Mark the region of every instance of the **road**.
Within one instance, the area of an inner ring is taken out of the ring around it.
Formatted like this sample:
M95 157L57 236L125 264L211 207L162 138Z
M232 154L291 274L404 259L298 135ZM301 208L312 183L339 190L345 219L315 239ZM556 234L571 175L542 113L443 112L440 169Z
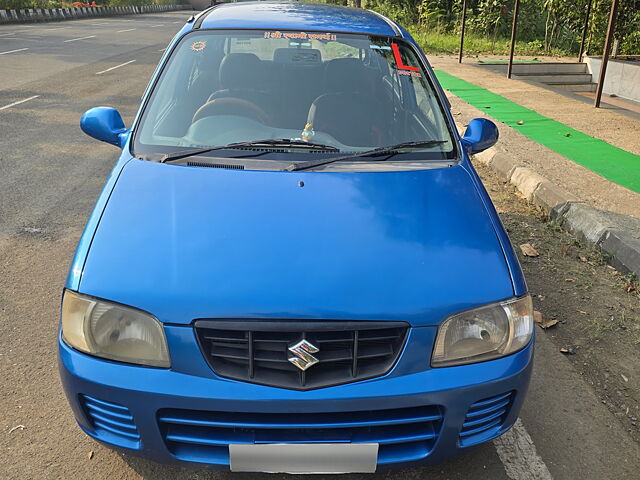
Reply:
M56 334L61 289L77 241L94 202L116 158L117 149L84 137L77 124L81 113L95 105L117 106L127 123L131 121L144 88L167 43L191 13L185 12L27 25L0 26L0 369L4 377L0 385L0 479L135 479L200 479L259 478L255 475L233 475L158 465L147 461L117 454L86 437L75 424L58 381L56 362ZM610 479L638 479L640 470L640 449L570 362L542 333L538 335L534 378L518 425L500 440L482 446L467 455L437 466L366 476L353 475L345 478L424 479Z

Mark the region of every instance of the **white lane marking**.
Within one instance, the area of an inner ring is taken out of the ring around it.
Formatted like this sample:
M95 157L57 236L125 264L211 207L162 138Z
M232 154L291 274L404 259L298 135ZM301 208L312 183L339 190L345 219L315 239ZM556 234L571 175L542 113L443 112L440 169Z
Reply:
M132 29L126 29L117 31L116 33L120 33L132 31L137 30L134 28L130 28Z
M3 110L7 109L20 104L27 102L36 98L40 97L40 95L35 95L28 98L18 101L12 103L4 106L0 107L0 111Z
M533 441L519 418L515 423L511 430L495 440L494 444L508 477L513 480L554 480L542 458L538 455Z
M82 37L78 38L65 40L63 43L73 42L75 41L87 39L91 38L95 38L96 37L95 35L91 35L91 36Z
M22 49L18 49L2 52L0 52L0 55L2 55L14 53L24 51L30 49L28 48L20 48Z
M156 25L152 25L151 28L157 27L161 27L165 25L163 24L158 24Z
M158 52L162 52L166 51L167 47L164 48L159 50L158 51Z
M113 70L130 64L136 61L137 60L132 60L121 64L96 73L96 75L100 75L102 74Z
M90 25L94 26L98 26L109 25L109 22L103 22L101 23L91 23Z
M14 32L8 32L10 33L6 33L0 34L0 37L3 37L13 35L16 33Z
M182 21L175 21L171 23L174 23L172 24L185 23Z
M59 27L51 28L40 30L41 31L52 31L66 29L72 28L69 26L65 26L67 27Z

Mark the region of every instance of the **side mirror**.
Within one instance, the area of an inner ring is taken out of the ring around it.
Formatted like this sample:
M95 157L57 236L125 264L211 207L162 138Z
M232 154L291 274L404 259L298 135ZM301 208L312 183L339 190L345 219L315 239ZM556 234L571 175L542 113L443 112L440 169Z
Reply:
M467 150L469 154L475 154L483 151L495 145L499 137L499 133L495 124L490 120L482 118L477 118L470 121L462 139L462 144Z
M128 131L125 126L120 114L116 109L109 107L95 107L84 113L80 121L80 126L83 132L94 138L119 147L124 147L128 137Z

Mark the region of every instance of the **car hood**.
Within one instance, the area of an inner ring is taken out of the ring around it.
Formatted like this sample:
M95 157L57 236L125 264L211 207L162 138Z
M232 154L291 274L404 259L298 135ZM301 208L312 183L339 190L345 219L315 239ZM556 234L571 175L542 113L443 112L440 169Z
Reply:
M242 171L161 164L132 159L124 168L110 196L95 233L81 277L80 292L147 310L163 322L185 324L199 318L266 318L404 320L415 326L435 325L454 312L513 296L513 289L509 271L490 217L468 173L462 166L414 171L364 172L298 172Z

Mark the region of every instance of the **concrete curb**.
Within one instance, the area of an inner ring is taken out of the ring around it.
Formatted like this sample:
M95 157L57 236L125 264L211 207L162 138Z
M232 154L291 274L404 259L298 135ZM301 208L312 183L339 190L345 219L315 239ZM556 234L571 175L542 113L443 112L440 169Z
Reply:
M602 251L607 257L610 264L625 273L633 273L640 276L640 219L602 210L583 204L579 198L551 182L541 175L526 167L519 166L512 156L494 147L473 157L494 169L501 178L511 183L532 203L542 208L551 219L589 245Z
M181 10L192 10L191 5L162 5L115 7L87 7L65 8L43 9L31 9L9 10L0 9L0 24L42 22L68 20L87 18L105 17L149 13L157 13Z

